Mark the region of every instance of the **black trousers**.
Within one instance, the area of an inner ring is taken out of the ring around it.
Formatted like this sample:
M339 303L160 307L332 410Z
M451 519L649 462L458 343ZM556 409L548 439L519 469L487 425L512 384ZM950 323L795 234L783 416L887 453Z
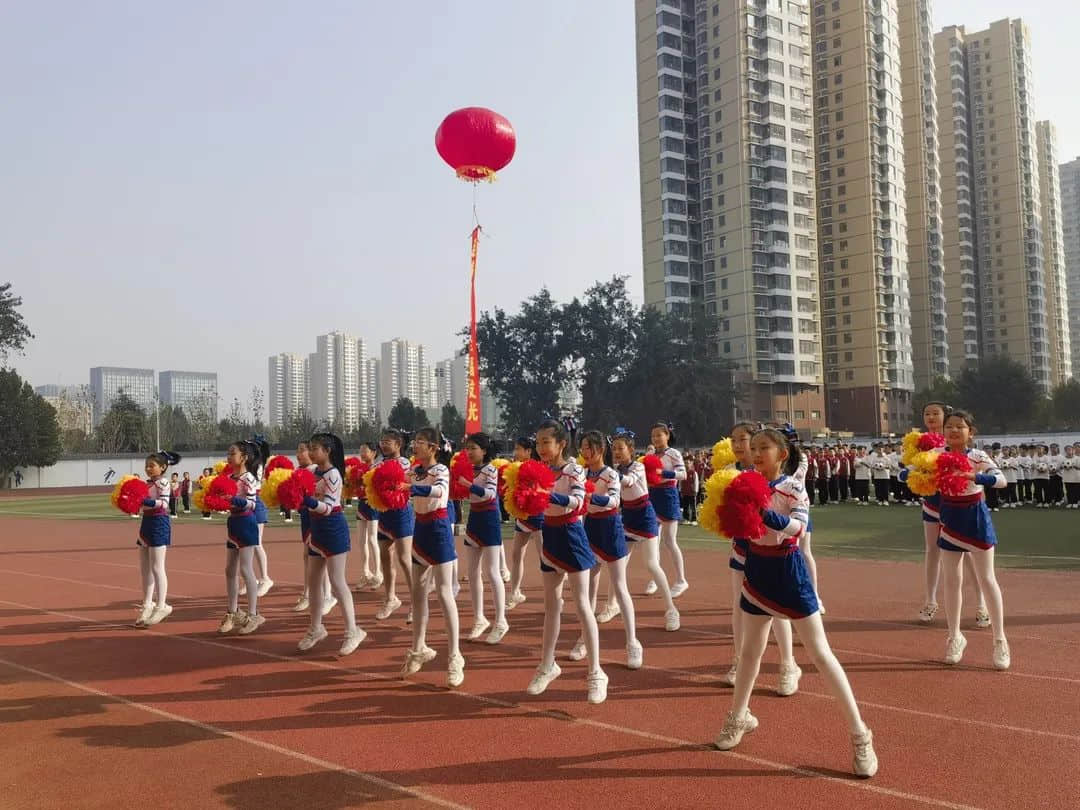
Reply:
M1062 501L1064 497L1064 490L1062 476L1054 474L1050 476L1050 490L1049 494L1051 503L1058 503Z
M867 479L855 479L854 484L854 492L857 499L863 502L868 502L870 485L870 481Z
M849 497L849 479L846 477L841 477L838 479L839 499L846 501Z
M1069 482L1064 484L1069 504L1076 504L1080 503L1080 482L1076 483Z
M190 493L182 495L183 506L185 513L190 511Z
M1033 480L1034 486L1034 499L1036 504L1043 504L1047 502L1047 494L1049 480L1037 478Z
M837 476L829 479L829 496L831 501L839 502L840 498L840 480Z
M876 500L879 502L883 502L887 503L889 499L890 479L875 479L873 481Z
M1017 486L1016 482L1011 482L1007 484L1005 491L1005 502L1009 504L1017 503Z
M170 495L169 500L169 511L170 515L175 516L177 515L177 500L176 496Z
M823 478L817 478L818 498L821 505L826 505L829 501L829 479Z
M992 487L988 487L986 490L986 501L989 509L996 509L1000 507L999 489Z
M1032 498L1032 480L1028 478L1018 481L1018 487L1020 500L1022 503L1031 502Z
M806 482L806 491L810 505L814 505L816 498L816 483L814 479L808 479Z
M697 510L696 497L684 495L681 498L681 509L683 516L683 520L689 521L697 521Z

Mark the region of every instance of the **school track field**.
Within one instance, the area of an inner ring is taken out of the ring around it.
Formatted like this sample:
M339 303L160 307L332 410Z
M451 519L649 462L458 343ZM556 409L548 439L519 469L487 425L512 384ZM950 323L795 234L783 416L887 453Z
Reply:
M795 652L805 673L796 697L775 697L776 657L770 645L751 707L762 725L731 753L709 747L729 706L731 690L717 681L731 659L727 554L722 543L687 542L690 589L679 601L683 630L664 633L661 601L639 595L645 580L639 560L630 565L646 667L637 673L626 670L621 619L601 626L601 642L610 683L607 703L591 707L585 700L585 665L564 659L577 633L576 617L565 611L560 650L563 675L539 698L524 693L537 661L542 622L539 574L530 555L525 604L508 614L513 629L499 647L463 642L467 677L461 690L445 689L445 643L436 600L428 639L440 656L407 682L396 675L411 637L403 613L376 624L374 594L356 596L358 619L371 635L353 656L337 659L342 624L337 610L326 620L331 637L308 655L295 651L307 617L290 612L299 588L299 546L295 524L266 532L275 588L259 605L268 622L252 637L217 636L223 606L223 521L178 520L168 561L172 617L154 629L132 629L139 592L134 520L56 519L6 514L0 518L0 801L3 809L124 807L331 810L360 807L588 808L648 804L661 807L1072 808L1080 806L1080 601L1076 571L999 567L1014 669L1001 674L990 667L991 631L971 629L972 605L965 608L968 647L961 667L940 665L945 635L943 618L930 628L916 624L922 568L915 562L822 556L820 571L828 634L874 734L881 770L872 781L851 777L851 750L841 715L799 646ZM874 508L837 507L837 524L867 519ZM472 625L467 585L459 598L463 629ZM894 515L919 532L917 509ZM828 540L815 510L816 546Z

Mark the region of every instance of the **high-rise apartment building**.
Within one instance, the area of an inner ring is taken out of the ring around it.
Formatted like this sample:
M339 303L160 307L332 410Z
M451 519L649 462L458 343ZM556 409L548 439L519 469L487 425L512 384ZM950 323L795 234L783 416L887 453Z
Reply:
M1036 125L1040 198L1048 333L1050 348L1050 386L1057 386L1072 377L1072 358L1068 316L1067 283L1063 238L1062 204L1058 165L1056 127L1049 121L1038 121Z
M368 411L364 419L373 424L381 424L383 417L379 409L380 397L380 359L375 357L368 357L365 363L365 377L368 393Z
M935 57L933 47L932 9L930 0L898 0L901 53L901 92L904 126L904 151L912 355L915 391L928 387L936 377L949 377L949 350L944 274L941 187Z
M671 311L699 304L716 325L708 350L736 364L747 395L737 410L745 418L790 421L805 431L824 427L815 212L809 10L807 2L764 0L711 2L636 0L640 164L645 303Z
M316 337L316 352L309 356L311 416L316 422L339 426L346 431L354 430L359 425L361 404L360 385L359 341L355 337L343 332L336 331Z
M1033 113L1030 33L1020 20L1004 19L981 31L967 32L963 26L949 26L936 35L939 120L942 130L942 202L947 212L954 201L958 205L955 224L949 214L944 221L947 299L951 319L955 312L954 299L962 303L963 342L959 343L950 334L952 373L981 358L1002 354L1024 363L1044 393L1051 385L1050 336L1043 241L1037 141ZM950 234L955 232L962 241L951 250ZM944 137L950 119L953 141ZM973 248L969 253L965 240L973 239ZM957 358L957 347L962 347L963 358Z
M179 407L190 415L196 409L212 423L217 423L218 405L218 377L216 373L177 371L164 371L159 374L159 391L161 404L170 407Z
M100 424L122 391L147 413L152 414L156 406L157 398L154 370L116 367L96 367L90 369L90 387L92 399L93 423L95 428Z
M910 426L914 373L911 352L903 111L901 101L900 18L895 0L814 0L812 6L818 207L818 228L828 420L830 427L875 434L901 432Z
M430 382L431 389L435 389L433 373L428 375L425 368L425 356L423 346L399 338L381 343L381 357L379 367L379 409L381 418L385 421L395 404L402 398L408 398L418 407L428 407L428 398L434 398L435 391L425 391L426 386Z
M309 413L309 359L306 355L291 353L281 353L268 359L268 389L267 402L270 427L281 427L287 425L291 419L303 413Z
M1066 269L1067 303L1067 321L1070 328L1071 366L1074 376L1080 375L1080 157L1060 166L1060 187L1062 210L1064 256Z

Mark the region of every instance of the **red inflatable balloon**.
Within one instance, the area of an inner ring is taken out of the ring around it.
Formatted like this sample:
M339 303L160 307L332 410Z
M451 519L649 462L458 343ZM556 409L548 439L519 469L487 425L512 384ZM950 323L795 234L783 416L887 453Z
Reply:
M494 179L495 173L510 163L515 153L516 139L514 129L507 119L491 110L480 107L468 107L453 112L444 119L435 134L435 142L438 153L456 172L461 179L472 182Z

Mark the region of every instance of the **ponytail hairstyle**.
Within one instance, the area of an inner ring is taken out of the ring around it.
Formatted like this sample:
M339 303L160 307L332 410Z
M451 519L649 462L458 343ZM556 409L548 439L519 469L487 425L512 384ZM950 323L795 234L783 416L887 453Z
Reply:
M755 435L764 434L777 446L787 451L788 457L783 467L783 472L787 475L792 475L798 468L802 460L802 453L798 446L794 445L790 440L785 432L779 429L768 427L761 430Z
M582 435L579 443L579 447L586 444L595 449L601 451L604 464L610 466L613 464L611 449L611 441L609 437L605 437L599 430L590 430Z
M262 434L254 434L251 440L251 444L255 446L257 450L260 465L264 467L270 457L270 445Z
M346 471L344 446L341 438L331 432L321 432L313 435L309 440L308 445L317 445L325 449L329 453L331 465L336 468L344 481Z
M629 447L632 460L635 449L635 443L636 435L633 431L619 425L608 439L609 445L613 445L617 441L623 442Z
M483 459L484 463L488 463L491 459L493 454L493 440L487 433L481 432L470 434L466 437L466 443L470 443L474 444L483 451Z
M536 448L536 443L535 436L520 436L515 441L515 446L520 447L528 452L532 460L540 460Z
M760 422L741 421L734 424L729 432L729 436L733 436L735 432L741 430L747 433L752 438L755 433L759 432L763 428Z
M658 421L651 426L650 430L655 430L659 429L665 432L668 436L668 446L673 448L676 444L676 436L674 423L669 423Z
M259 447L253 442L248 440L241 439L234 442L232 445L239 449L244 457L244 467L246 471L257 478L260 465L259 459L261 451Z
M181 458L180 454L171 451L163 450L158 451L147 456L146 462L153 461L162 467L162 472L166 471L170 466L174 466L180 462Z
M546 419L537 426L537 434L546 430L550 430L556 442L569 446L569 437L566 428L560 421L553 419ZM566 448L563 449L562 456L562 460L565 464L566 456Z

